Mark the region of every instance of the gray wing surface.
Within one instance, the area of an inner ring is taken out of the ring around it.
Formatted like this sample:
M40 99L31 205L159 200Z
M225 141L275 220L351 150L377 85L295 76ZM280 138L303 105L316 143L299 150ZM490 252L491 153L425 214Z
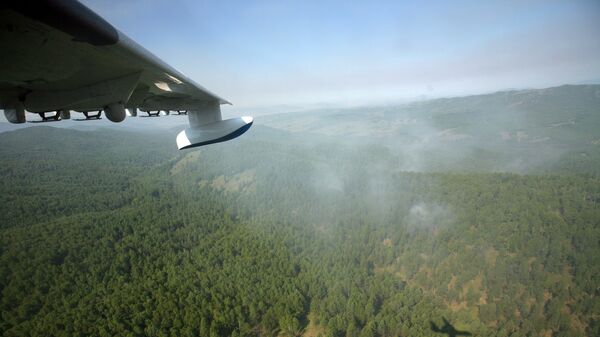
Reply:
M172 112L188 115L190 126L179 133L176 139L178 148L182 149L224 141L237 137L249 129L253 121L251 117L244 117L222 120L219 105L230 103L199 85L158 58L114 27L100 16L77 1L71 0L9 1L0 4L0 44L3 50L0 56L0 109L4 109L6 118L13 123L26 123L26 112L38 113L45 120L57 120L70 118L71 111L82 112L88 118L99 118L101 112L112 122L119 122L126 118L128 109L130 116L136 116L138 109L157 116L159 111Z

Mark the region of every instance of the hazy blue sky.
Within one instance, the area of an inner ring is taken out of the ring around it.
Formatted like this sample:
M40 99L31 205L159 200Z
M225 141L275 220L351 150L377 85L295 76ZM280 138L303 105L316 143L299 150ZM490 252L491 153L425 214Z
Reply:
M285 104L291 105L328 103L347 104L385 103L424 96L462 95L511 88L542 87L600 80L600 1L300 1L255 1L137 0L124 1L104 0L84 0L86 4L103 16L121 30L168 63L209 89L230 100L239 108Z

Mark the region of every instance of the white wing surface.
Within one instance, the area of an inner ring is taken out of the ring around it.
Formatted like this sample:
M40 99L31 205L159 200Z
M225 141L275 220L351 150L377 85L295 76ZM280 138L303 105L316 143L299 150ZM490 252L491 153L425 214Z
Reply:
M204 88L168 65L129 38L91 10L75 0L8 0L0 4L0 94L0 108L4 109L6 118L13 123L26 123L26 112L41 114L43 121L69 119L72 111L84 113L86 119L100 118L102 112L110 121L119 122L125 119L128 114L135 117L139 111L158 116L161 111L188 115L190 126L179 133L176 139L179 150L233 139L248 130L252 124L252 117L244 117L222 120L220 106L229 102Z

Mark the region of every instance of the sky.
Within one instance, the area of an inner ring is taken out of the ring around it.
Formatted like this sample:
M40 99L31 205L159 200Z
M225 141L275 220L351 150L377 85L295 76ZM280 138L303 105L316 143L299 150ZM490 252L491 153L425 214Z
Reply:
M208 89L231 101L236 108L257 108L273 106L306 107L392 103L415 99L476 94L512 88L539 88L565 84L600 83L600 1L534 1L228 1L176 0L83 0L85 4L160 58Z

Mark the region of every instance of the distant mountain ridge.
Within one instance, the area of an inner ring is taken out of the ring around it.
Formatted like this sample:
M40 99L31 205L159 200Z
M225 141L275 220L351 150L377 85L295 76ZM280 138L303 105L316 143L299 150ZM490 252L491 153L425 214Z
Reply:
M300 113L285 113L261 117L260 121L268 125L286 129L316 132L329 130L327 126L323 126L316 122L329 121L325 118L346 117L335 122L344 124L358 120L368 122L375 120L390 121L396 120L400 116L429 119L439 115L456 113L465 114L513 113L517 111L524 113L534 113L550 121L572 116L583 116L600 112L600 85L593 85L567 85L542 89L509 90L486 94L433 99L391 106L371 106L343 109L323 109Z
M257 119L257 124L262 124L296 133L307 133L332 137L342 142L351 142L383 144L410 163L415 156L419 158L420 164L411 163L403 168L410 170L421 170L457 168L464 168L467 161L474 161L476 167L495 170L526 172L542 169L551 166L565 156L573 157L569 160L588 162L589 157L600 157L600 85L565 85L553 88L503 91L490 94L428 100L389 107L369 107L349 109L321 110L299 114L280 114ZM494 164L480 166L484 161Z
M286 113L257 117L256 123L257 128L246 136L272 142L310 145L316 148L326 144L352 157L367 147L387 152L390 158L397 161L396 169L402 171L492 171L525 173L542 172L587 173L600 174L600 85L564 85L545 89L509 90L488 94L436 99L393 106L375 106L356 108L315 110L301 113ZM72 128L82 131L105 129L161 134L170 141L184 118L163 117L158 119L130 120L117 125L106 122L66 122L43 124L43 126ZM29 126L0 123L0 132ZM42 140L44 132L36 132Z

